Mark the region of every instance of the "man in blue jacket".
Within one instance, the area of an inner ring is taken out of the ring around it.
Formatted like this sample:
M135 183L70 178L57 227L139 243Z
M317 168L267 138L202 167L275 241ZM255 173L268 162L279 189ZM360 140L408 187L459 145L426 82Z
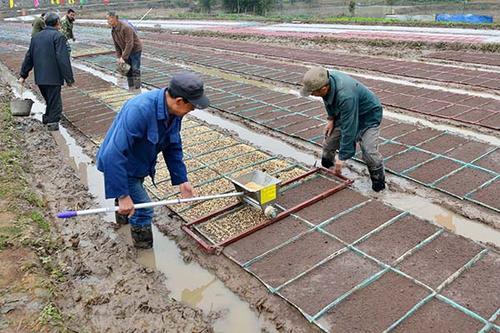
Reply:
M46 103L46 111L42 118L43 124L47 124L48 130L57 131L62 112L61 88L65 80L69 87L74 83L74 79L69 54L66 45L66 39L63 34L58 31L60 28L60 20L57 14L50 12L44 16L46 27L32 38L21 69L19 82L23 85L30 72L34 67L35 82L38 86L43 97Z
M97 169L104 173L105 189L106 198L117 198L119 206L118 214L128 215L131 226L131 233L135 248L151 248L153 243L151 225L153 214L152 208L134 210L134 203L150 202L150 199L143 185L145 176L150 176L154 182L155 168L158 153L162 152L171 177L172 185L179 185L181 197L190 197L194 195L193 189L187 178L187 173L183 158L183 153L180 133L182 117L196 108L201 109L208 107L209 101L204 94L203 82L196 74L188 72L174 74L167 88L151 91L137 96L126 102L112 124L97 154Z
M322 165L327 168L334 166L337 174L341 173L344 162L354 156L356 152L356 143L359 142L362 154L362 158L368 167L372 183L372 189L377 192L385 189L385 176L382 156L378 150L378 143L380 124L382 120L382 106L377 96L361 83L346 74L336 71L330 71L321 67L314 67L304 74L301 95L306 96L312 95L322 97L328 114L325 129L325 138L322 156ZM337 149L338 153L336 158Z

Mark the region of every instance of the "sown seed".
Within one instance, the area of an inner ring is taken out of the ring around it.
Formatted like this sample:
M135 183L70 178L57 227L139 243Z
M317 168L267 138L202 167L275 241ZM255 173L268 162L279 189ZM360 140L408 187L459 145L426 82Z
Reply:
M223 208L234 204L238 202L238 198L232 197L227 198L210 200L203 202L193 206L189 209L181 213L181 215L185 220L189 221L193 221Z
M239 209L220 218L209 221L201 225L200 229L216 242L220 242L231 237L241 233L246 230L252 227L263 223L267 220L262 211L250 206L246 206L241 209Z
M294 178L306 173L306 171L302 169L296 167L292 169L290 169L290 170L278 173L275 177L283 181L286 181Z

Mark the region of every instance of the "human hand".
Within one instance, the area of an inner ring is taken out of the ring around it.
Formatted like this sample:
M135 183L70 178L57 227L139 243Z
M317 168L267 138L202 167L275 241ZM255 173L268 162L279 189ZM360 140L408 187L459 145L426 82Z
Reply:
M119 58L117 59L119 60L117 60L119 64L121 64L125 63L125 60L121 57Z
M340 175L342 174L342 170L344 163L344 161L340 160L337 158L335 161L335 165L334 172L336 175Z
M324 132L325 138L329 137L331 134L334 128L334 121L332 120L328 120L326 126L325 124Z
M179 189L180 187L181 197L184 198L190 198L194 196L195 196L195 192L192 186L189 182L185 182L185 183L180 184Z
M130 217L135 213L134 204L131 197L130 196L126 196L118 199L119 205L118 213L121 215L126 215Z

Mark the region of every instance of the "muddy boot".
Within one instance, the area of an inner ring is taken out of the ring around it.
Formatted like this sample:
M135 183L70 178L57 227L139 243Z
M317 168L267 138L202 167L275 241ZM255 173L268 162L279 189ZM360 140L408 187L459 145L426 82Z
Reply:
M133 85L135 89L141 89L141 76L139 75L133 77Z
M331 160L326 157L323 156L321 160L321 164L324 168L328 168L327 169L333 166L334 164Z
M370 177L372 182L372 187L373 191L378 192L379 192L385 189L385 178L384 167L383 165L377 168L369 168Z
M125 225L129 223L128 216L119 214L116 210L115 215L115 222L119 225ZM118 199L115 199L115 206L119 206Z
M47 123L47 130L50 131L58 131L59 129L59 123L57 122L53 122L51 123Z
M134 78L132 77L127 76L127 82L129 90L135 89L134 88Z
M148 249L152 248L153 244L153 240L152 229L151 225L141 226L135 226L131 225L131 234L133 242L134 247L142 249Z

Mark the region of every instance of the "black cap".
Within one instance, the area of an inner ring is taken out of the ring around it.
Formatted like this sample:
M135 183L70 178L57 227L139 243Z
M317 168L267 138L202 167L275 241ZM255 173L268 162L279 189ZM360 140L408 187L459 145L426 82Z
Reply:
M44 17L45 24L48 26L55 26L60 19L58 15L56 13L52 12L48 12Z
M172 77L170 81L169 88L170 95L174 97L183 97L190 103L198 109L203 109L209 106L209 100L204 94L204 90L203 83L201 79L196 73L184 71L184 72L175 73Z

